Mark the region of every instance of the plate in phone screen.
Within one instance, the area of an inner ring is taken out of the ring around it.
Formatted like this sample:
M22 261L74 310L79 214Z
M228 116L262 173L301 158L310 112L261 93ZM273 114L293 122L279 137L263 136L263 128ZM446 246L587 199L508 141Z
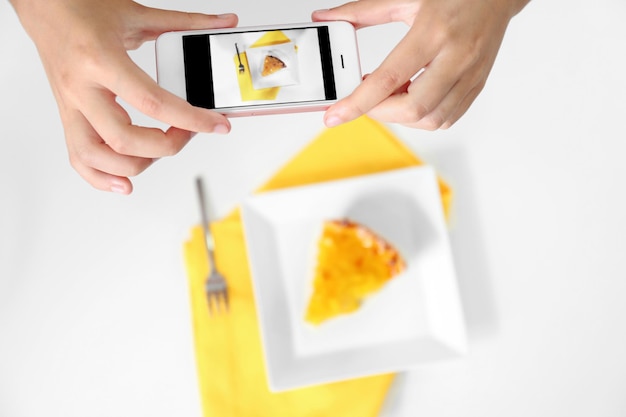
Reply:
M295 85L299 83L299 77L298 60L295 43L291 42L281 44L246 49L246 53L250 67L252 82L255 89L259 89ZM278 59L284 66L284 68L279 69L272 73L263 75L263 71L265 66L265 61L271 57Z

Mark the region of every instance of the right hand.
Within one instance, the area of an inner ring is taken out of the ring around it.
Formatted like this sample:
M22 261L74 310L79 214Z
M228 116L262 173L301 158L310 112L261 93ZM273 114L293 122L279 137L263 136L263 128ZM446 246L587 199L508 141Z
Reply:
M66 0L62 1L10 0L27 32L36 44L58 106L65 133L70 162L74 168L85 180L98 189L128 194L133 190L129 178L142 172L157 158L173 155L180 151L196 132L229 133L230 124L226 117L210 110L194 107L182 99L164 90L131 60L127 52L167 31L233 27L238 23L237 15L231 14L218 16L162 10L146 7L129 0ZM133 125L130 116L117 101L117 96L146 115L172 126L166 130Z
M325 114L325 124L330 127L350 121L364 114L384 122L399 123L410 127L431 130L450 127L466 112L483 88L496 57L510 19L526 5L529 0L358 0L327 10L315 11L312 16L314 21L327 21L338 20L347 21L359 28L400 21L410 26L408 32L377 68L349 95L331 106Z

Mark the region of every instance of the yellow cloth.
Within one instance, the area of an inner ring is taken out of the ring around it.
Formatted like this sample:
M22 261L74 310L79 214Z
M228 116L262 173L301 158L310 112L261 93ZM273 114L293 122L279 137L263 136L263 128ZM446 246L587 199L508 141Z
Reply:
M288 163L258 191L264 191L368 174L424 164L421 160L416 156L384 126L366 117L362 117L354 121L324 131L306 148ZM438 181L445 216L449 221L453 194L449 185L439 177Z
M245 72L239 73L238 69L239 63L239 58L235 54L234 59L240 91L242 101L265 100L275 100L281 87L274 87L259 89L254 89L250 72L250 69L246 52L240 53L241 61L245 68ZM259 38L255 43L250 46L252 48L287 43L291 41L282 31L270 31Z
M394 375L390 374L361 378L278 393L269 393L258 325L240 215L238 209L224 219L211 224L216 246L216 266L228 278L231 310L227 315L209 317L204 285L208 269L208 262L204 250L200 225L192 229L190 240L185 243L184 252L190 288L197 369L204 417L321 417L331 416L374 417L378 414ZM417 165L422 163L388 131L383 126L365 117L348 124L324 131L298 155L265 184L259 191L264 191ZM445 210L449 208L451 191L444 182L440 181Z

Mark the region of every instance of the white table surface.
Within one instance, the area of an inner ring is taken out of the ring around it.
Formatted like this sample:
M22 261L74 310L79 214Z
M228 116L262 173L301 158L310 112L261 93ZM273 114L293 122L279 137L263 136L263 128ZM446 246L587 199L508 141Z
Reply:
M485 90L462 120L450 130L432 133L393 126L395 132L450 180L457 193L454 225L450 230L471 350L462 358L425 365L399 376L383 412L386 417L506 416L621 417L626 415L626 205L624 194L626 139L626 28L625 0L569 1L534 1L512 22ZM192 181L196 173L206 176L220 214L227 213L322 129L321 113L234 120L230 137L198 135L179 155L162 160L134 180L136 191L127 197L92 190L70 167L55 103L35 50L6 0L1 2L0 13L0 416L200 416L187 290L180 248L190 226L199 221ZM148 4L198 11L239 13L241 25L307 21L312 10L337 4L327 0L313 4L275 0L261 3L239 0L220 3L154 0ZM359 36L364 70L370 72L405 30L400 24L362 31ZM131 55L154 76L154 47L150 43ZM136 123L155 123L133 112Z

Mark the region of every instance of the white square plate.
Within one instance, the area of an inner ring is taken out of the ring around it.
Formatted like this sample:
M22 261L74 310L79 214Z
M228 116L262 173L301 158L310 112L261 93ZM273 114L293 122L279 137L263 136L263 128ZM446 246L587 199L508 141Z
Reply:
M249 65L253 86L256 89L294 85L299 83L299 78L298 59L294 42L289 42L275 45L259 47L253 47L246 49L246 53ZM269 55L274 56L282 61L287 67L272 74L263 77L262 73L265 59Z
M242 203L242 214L270 389L276 391L370 375L404 370L424 362L463 354L468 347L453 263L436 175L431 167L414 167L346 179L290 188L254 195ZM317 240L325 220L347 218L367 226L394 244L407 261L407 270L389 282L382 290L368 298L356 312L326 321L318 326L309 325L303 318L310 294L315 264Z

